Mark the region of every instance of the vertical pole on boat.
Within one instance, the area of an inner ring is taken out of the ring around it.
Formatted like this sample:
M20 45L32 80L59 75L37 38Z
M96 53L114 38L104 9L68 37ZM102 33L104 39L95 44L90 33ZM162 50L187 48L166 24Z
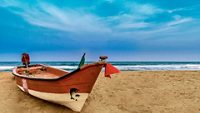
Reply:
M22 56L22 60L23 66L24 64L26 69L25 73L28 73L28 67L30 63L30 59L29 54L25 53L23 53Z

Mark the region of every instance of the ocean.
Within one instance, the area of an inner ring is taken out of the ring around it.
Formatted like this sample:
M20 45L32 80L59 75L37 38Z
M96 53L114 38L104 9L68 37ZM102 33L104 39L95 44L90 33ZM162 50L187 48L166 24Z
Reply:
M200 62L122 62L118 61L120 62L108 62L112 64L122 71L134 71L157 70L200 70ZM73 61L75 62L69 61L71 62L32 62L32 64L44 64L69 71L71 71L75 70L78 66L79 62ZM0 62L0 71L11 71L15 66L22 65L21 62ZM86 62L86 64L88 63L92 63L90 62Z

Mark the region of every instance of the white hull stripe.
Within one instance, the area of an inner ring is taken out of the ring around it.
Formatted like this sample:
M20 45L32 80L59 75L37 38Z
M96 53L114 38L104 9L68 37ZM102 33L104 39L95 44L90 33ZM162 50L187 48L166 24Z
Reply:
M72 95L74 99L71 99L71 97L70 93L49 93L37 91L27 89L27 90L29 93L30 94L41 99L45 100L59 104L63 105L73 110L74 111L80 112L82 108L83 107L85 102L88 97L89 94L87 93L77 93ZM18 86L21 90L25 92L25 88L18 85ZM78 94L79 96L76 95Z
M28 93L28 89L27 80L26 79L22 79L22 86L24 90L23 91Z

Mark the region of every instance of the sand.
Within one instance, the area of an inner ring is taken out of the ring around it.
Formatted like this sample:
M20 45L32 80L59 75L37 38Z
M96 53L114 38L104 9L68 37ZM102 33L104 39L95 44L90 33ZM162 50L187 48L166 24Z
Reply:
M122 72L119 74L114 75L111 79L103 77L103 74L100 75L95 85L93 90L85 104L83 109L82 109L81 113L200 113L200 71L145 71L147 72L137 71L133 72L129 71L130 72ZM0 113L76 113L65 107L47 102L34 97L24 93L18 89L13 78L12 74L7 72L1 72L0 75Z

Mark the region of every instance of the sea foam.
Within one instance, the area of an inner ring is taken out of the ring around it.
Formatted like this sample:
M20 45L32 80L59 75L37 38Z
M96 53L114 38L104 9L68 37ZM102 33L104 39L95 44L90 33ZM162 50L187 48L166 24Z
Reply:
M155 70L200 70L200 63L198 62L109 62L111 63L116 67L122 71L136 71ZM44 64L55 67L56 68L63 69L68 71L72 71L78 68L78 63L76 62L45 62L40 64ZM0 63L0 71L10 71L15 67L18 65L20 65L20 63L10 63L3 62L5 63Z

